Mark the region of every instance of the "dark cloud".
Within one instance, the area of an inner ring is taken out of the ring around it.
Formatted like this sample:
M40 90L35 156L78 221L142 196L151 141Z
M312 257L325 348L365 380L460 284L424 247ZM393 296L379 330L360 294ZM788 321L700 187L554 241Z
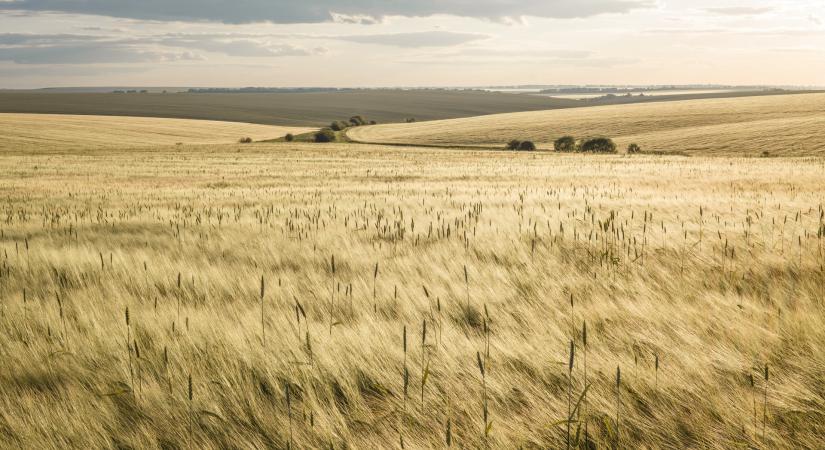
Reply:
M573 18L586 17L606 13L624 13L634 9L650 7L656 4L654 0L418 0L392 1L360 0L112 0L17 0L2 3L2 9L22 11L50 11L98 15L149 20L174 21L214 21L230 23L264 22L285 23L314 23L332 21L356 23L372 23L392 15L421 17L442 14L498 20L505 20L526 16L557 18Z
M384 45L409 48L428 47L446 47L458 45L470 42L490 38L487 35L474 33L464 33L444 31L425 31L419 32L388 34L356 35L346 36L340 36L332 37L335 39L359 43Z

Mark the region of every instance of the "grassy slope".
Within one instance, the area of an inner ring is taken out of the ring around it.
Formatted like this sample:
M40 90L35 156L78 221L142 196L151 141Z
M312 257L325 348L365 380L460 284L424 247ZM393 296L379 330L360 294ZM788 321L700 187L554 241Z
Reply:
M510 139L532 140L549 149L553 139L566 134L583 137L604 135L615 139L621 148L634 141L646 150L709 155L758 155L765 150L778 155L825 155L825 133L820 132L825 126L825 94L800 94L794 95L679 101L517 113L410 124L393 124L358 128L347 132L352 139L365 142L400 143L435 145L478 145L501 146Z
M306 133L309 128L290 127L198 120L126 117L29 114L0 114L0 152L33 152L79 148L84 150L124 147L139 147L176 144L233 143L245 136L258 140L279 138L287 133Z
M490 355L485 364L491 422L489 448L564 448L567 407L567 348L576 340L573 399L585 388L581 323L588 321L588 436L600 448L611 448L616 414L615 371L622 368L621 448L792 449L825 447L825 333L822 241L815 236L825 187L823 160L620 157L590 158L541 154L400 149L348 144L259 144L113 149L103 154L0 155L4 215L0 237L0 448L287 448L291 411L294 448L396 448L401 433L410 449L443 448L445 418L452 418L453 448L482 448L481 383L475 356L485 348L481 315L486 306L491 319ZM421 322L427 319L429 375L421 405ZM402 329L408 330L409 397L402 405ZM763 380L760 373L767 362L771 371L764 439L762 435ZM265 277L265 344L261 343L260 276ZM187 400L187 376L192 375L193 403ZM332 283L341 283L334 302L329 298ZM307 314L296 323L296 300ZM328 266L332 254L337 264L334 281ZM130 310L129 346L124 312ZM293 396L287 411L286 384Z
M380 123L403 122L406 118L413 117L420 121L465 117L520 111L530 111L598 105L598 102L490 92L471 91L415 90L362 90L339 92L244 94L218 94L158 93L140 94L72 93L44 91L0 91L0 112L111 115L185 118L282 125L321 126L359 114ZM731 92L720 94L701 94L682 96L615 98L610 102L658 102L683 98L782 94L775 92Z
M323 126L334 120L345 120L356 114L381 122L403 122L406 118L414 117L418 120L429 120L528 110L540 110L581 105L575 100L542 98L538 97L486 92L371 90L363 91L304 93L229 94L115 94L30 92L0 93L0 112L24 112L145 116L221 120L280 125Z

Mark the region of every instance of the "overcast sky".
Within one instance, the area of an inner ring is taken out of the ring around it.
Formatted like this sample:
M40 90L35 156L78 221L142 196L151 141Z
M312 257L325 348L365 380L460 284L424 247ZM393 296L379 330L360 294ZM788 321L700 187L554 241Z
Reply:
M53 86L467 86L522 84L758 84L825 85L825 0L715 0L167 0L0 0L0 87L17 88Z

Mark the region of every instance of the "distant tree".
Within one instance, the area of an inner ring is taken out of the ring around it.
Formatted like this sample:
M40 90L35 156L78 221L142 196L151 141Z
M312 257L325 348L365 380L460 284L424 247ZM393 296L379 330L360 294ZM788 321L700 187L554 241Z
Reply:
M554 150L558 152L572 152L576 150L576 141L574 137L570 136L566 136L559 138L554 141Z
M314 137L314 141L318 143L335 142L336 138L335 132L329 128L325 128L315 133Z
M582 152L601 153L616 153L616 145L611 139L607 138L595 138L588 140L582 144Z
M340 121L333 121L330 126L329 128L333 130L334 131L342 131L348 127L350 125L346 122Z
M239 143L245 144L248 143L252 143L253 141L251 137L244 137L239 140Z
M361 126L366 124L367 122L362 116L358 115L354 116L349 119L349 123L353 126Z
M405 122L408 123L412 123L416 122L416 119L414 118L409 118L405 119Z
M640 146L635 143L631 143L628 147L627 149L627 153L630 154L636 154L641 152L641 150Z
M284 138L286 142L293 142L294 140L294 135L291 133L287 133Z
M518 148L518 150L523 151L535 151L536 147L532 141L525 141L521 142Z
M505 148L508 150L517 150L521 147L522 142L518 140L512 140L507 143Z

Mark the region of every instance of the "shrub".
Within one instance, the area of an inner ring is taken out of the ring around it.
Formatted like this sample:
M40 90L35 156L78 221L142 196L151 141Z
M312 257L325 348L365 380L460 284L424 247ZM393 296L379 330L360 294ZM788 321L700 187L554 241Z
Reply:
M369 124L372 125L376 125L377 123L378 122L374 120L370 120Z
M607 138L594 138L589 140L588 140L582 144L582 152L603 153L616 153L616 145L611 139Z
M521 141L517 140L512 140L507 143L507 144L505 148L508 150L518 150L522 144Z
M521 142L518 148L518 150L523 151L535 151L536 147L532 141L525 141Z
M239 143L245 144L248 143L252 143L253 141L251 137L244 137L239 140Z
M333 121L330 125L330 129L334 131L342 131L348 127L350 125L346 122L342 121Z
M284 138L286 142L293 142L294 140L294 135L291 133L287 133Z
M558 152L572 152L576 150L576 141L574 137L570 136L565 136L555 140L554 145L554 150Z
M416 119L414 118L408 118L404 121L407 123L412 123L416 122Z
M362 116L358 115L354 116L349 119L349 123L353 126L361 126L366 124L367 122Z
M636 154L641 152L641 150L640 146L634 143L632 143L628 146L627 150L627 154Z
M333 130L329 128L325 128L315 133L314 137L314 141L320 143L333 142L336 140L336 136Z

